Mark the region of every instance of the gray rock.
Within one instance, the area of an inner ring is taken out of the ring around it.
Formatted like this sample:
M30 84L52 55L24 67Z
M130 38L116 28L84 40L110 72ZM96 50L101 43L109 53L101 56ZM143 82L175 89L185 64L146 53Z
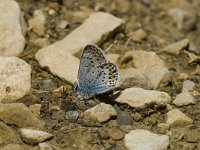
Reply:
M46 53L49 53L49 51L62 51L67 52L73 54L73 55L79 53L80 55L81 50L88 44L94 43L98 43L104 41L111 33L115 32L121 28L124 24L124 22L120 19L115 17L110 14L101 12L99 12L91 14L89 18L85 20L85 22L80 26L69 34L62 40L55 43L49 46L38 51L39 53L43 53L40 51L46 51Z
M92 108L85 111L84 114L84 119L92 121L103 122L104 122L110 119L111 117L116 116L117 116L117 112L116 111L111 105L103 103L101 103Z
M191 104L195 104L195 98L188 92L185 92L178 94L173 102L174 105L179 106L183 106Z
M4 122L0 121L0 145L7 142L16 140L17 136L17 135L13 129L5 124Z
M53 138L53 135L43 131L38 130L28 129L23 128L19 130L20 135L22 139L25 143L33 145L36 144L43 142L52 138Z
M29 26L29 30L33 30L33 32L34 32L39 36L43 36L45 33L45 27L46 19L44 14L42 10L35 10L33 14L33 18L29 20L28 19Z
M39 129L43 129L45 124L43 121L41 121L35 117L29 109L22 103L10 103L8 104L0 104L0 120L4 121L6 124L10 124L15 125L18 127L29 127Z
M189 31L193 29L194 29L194 26L195 28L197 22L197 18L196 16L193 12L181 9L182 8L173 8L169 10L168 13L173 19L174 23L175 22L178 29L184 31Z
M119 126L124 125L132 125L133 123L133 117L127 112L118 110L117 113L117 120L116 121Z
M121 88L119 89L124 89L132 87L139 87L147 89L151 89L152 88L151 85L150 80L147 74L142 72L141 70L133 68L129 68L127 69L119 69L119 75L120 77L118 82L117 83L116 87Z
M172 110L167 113L167 117L166 124L167 124L171 127L176 126L182 127L180 126L186 126L192 124L193 120L184 114L184 113L177 109L174 109Z
M147 130L140 129L138 130L133 130L129 133L125 135L124 141L125 145L126 146L128 150L167 150L167 149L169 145L169 137L166 135L159 135L152 133L151 132Z
M143 108L147 106L149 104L155 103L159 105L166 104L170 103L171 102L171 98L167 93L158 91L150 90L145 90L141 88L128 88L123 91L119 97L117 97L116 101L120 103L125 103L131 106L131 107L138 108Z
M187 80L183 82L182 92L188 92L192 91L195 85L195 83L189 80Z
M180 51L183 50L187 49L189 45L189 40L188 39L184 39L184 40L179 41L175 43L169 45L161 49L160 52L163 52L176 55L179 55Z
M56 86L55 85L51 80L47 79L48 80L43 80L42 83L42 87L44 90L53 91L54 90Z
M80 114L79 112L75 111L67 111L66 114L66 119L71 123L72 123L76 122Z
M0 3L0 18L1 22L0 27L0 55L3 56L18 56L23 52L25 44L25 39L22 33L22 30L20 24L20 15L21 13L20 8L17 2L13 0L1 0Z
M30 91L31 85L31 68L29 64L28 64L23 60L13 56L11 57L0 57L0 99L0 103L4 103L11 102L15 101L24 96Z

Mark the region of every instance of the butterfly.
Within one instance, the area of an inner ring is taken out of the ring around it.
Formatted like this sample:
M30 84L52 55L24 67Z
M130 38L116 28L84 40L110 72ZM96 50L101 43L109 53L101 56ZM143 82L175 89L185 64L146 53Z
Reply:
M116 65L110 62L106 59L105 55L101 49L97 46L93 44L89 44L88 46L87 44L83 50L80 60L80 62L78 74L77 81L74 85L75 90L79 96L85 99L88 99L96 95L104 93L112 89L116 84L118 80L118 69Z

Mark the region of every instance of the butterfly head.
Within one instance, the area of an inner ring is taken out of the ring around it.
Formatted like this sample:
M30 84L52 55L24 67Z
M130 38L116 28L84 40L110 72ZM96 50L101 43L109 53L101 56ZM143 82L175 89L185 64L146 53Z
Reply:
M76 92L78 94L78 98L82 98L87 99L89 98L85 92L84 90L80 89L80 87L79 87L77 82L75 82L73 86L73 88Z

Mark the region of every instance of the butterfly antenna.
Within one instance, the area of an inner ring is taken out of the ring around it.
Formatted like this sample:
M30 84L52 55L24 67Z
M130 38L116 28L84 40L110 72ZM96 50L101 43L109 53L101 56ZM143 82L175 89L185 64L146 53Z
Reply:
M110 45L105 51L106 52L110 50L117 42L118 41L115 41L111 44Z

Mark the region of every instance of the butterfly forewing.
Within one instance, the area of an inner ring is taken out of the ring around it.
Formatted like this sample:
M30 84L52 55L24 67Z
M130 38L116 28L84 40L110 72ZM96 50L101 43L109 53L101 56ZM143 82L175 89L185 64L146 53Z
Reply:
M78 83L81 89L86 84L89 82L86 80L90 80L90 76L88 77L89 74L94 71L96 67L102 64L106 63L106 59L104 55L99 48L95 45L87 45L84 49L81 56L80 60L80 64L78 74Z

